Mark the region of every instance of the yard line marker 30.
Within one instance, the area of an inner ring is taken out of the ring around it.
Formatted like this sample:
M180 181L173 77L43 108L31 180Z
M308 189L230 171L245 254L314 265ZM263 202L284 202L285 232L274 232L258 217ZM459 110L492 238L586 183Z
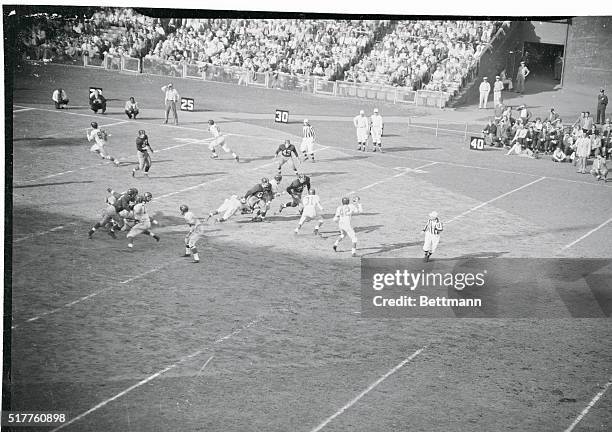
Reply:
M579 238L563 247L562 250L564 250L568 249L586 238L606 225L611 222L612 222L612 218L610 218L595 228L591 230Z
M367 388L358 395L321 423L318 426L311 430L311 432L318 432L321 430L337 417L352 406L376 387L390 376L399 370L406 364L420 354L426 348L424 347L415 351L415 352L386 373L374 382Z
M117 399L153 380L184 363L184 362L205 352L208 349L201 349L181 358L174 363L164 368L111 397L105 400L54 429L50 432L56 432L80 420L90 414L107 405ZM214 346L237 335L256 324L262 321L263 317L258 317L250 322L246 325L232 332L224 337L217 339L213 342ZM203 370L213 357L212 355L200 370Z
M612 384L611 380L604 385L603 389L598 392L593 398L590 402L582 411L568 428L563 431L565 432L572 432L578 424L587 414L590 410L604 394Z

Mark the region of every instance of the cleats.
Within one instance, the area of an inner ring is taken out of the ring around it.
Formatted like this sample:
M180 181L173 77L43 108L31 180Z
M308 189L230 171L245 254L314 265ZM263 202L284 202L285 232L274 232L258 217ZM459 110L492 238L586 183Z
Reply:
M136 170L134 168L132 171L132 177L135 177Z
M338 246L334 244L333 247L334 252L338 252L337 248Z
M157 235L153 235L153 238L158 242L160 241L160 237Z

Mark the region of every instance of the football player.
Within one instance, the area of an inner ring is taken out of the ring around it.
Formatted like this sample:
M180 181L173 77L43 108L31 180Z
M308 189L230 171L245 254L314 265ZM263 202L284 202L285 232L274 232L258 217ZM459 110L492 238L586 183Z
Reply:
M298 171L295 164L295 160L293 159L294 155L299 160L299 156L295 147L288 138L284 143L279 146L275 154L274 159L275 161L280 153L281 155L281 159L278 163L278 174L281 174L281 169L283 165L287 162L291 162L291 165L297 176Z
M226 136L222 135L219 128L212 119L208 121L209 127L209 131L212 135L214 139L209 145L209 149L210 149L212 153L211 158L216 159L218 158L215 148L219 146L227 153L231 153L236 162L239 162L239 156L228 147L226 143Z
M225 222L237 212L245 207L246 200L244 198L240 199L236 195L232 195L232 196L224 200L224 202L219 208L208 214L207 220L214 216L218 214L223 214L220 218L215 219L216 222Z
M306 161L310 155L312 162L316 161L315 160L314 155L314 146L316 135L313 127L309 123L308 119L304 119L303 132L303 136L301 145L300 149L303 155L303 160Z
M111 196L106 198L107 205L102 214L102 219L91 228L88 233L88 237L91 239L96 230L102 227L109 226L109 234L112 238L116 238L115 230L119 229L123 226L123 221L119 214L123 211L130 212L138 194L138 190L135 188L129 188L127 191L121 194L115 192L111 189L109 189Z
M333 249L336 253L339 245L340 241L344 239L345 235L349 236L352 242L352 246L351 253L354 258L356 256L357 242L357 238L351 224L351 218L353 214L361 213L363 210L359 197L354 197L352 204L347 196L342 199L342 204L337 209L334 216L333 221L338 223L340 231L340 235L333 245Z
M136 143L138 162L138 166L132 170L132 177L136 177L135 176L137 170L143 171L145 177L148 177L148 173L151 166L151 158L150 153L154 152L149 143L147 134L145 130L138 130L138 136L136 139Z
M140 234L148 235L154 238L158 243L161 238L150 230L152 224L158 225L156 221L149 217L146 207L146 204L152 200L152 195L150 192L146 192L143 196L137 198L135 205L134 205L132 213L135 224L126 235L128 242L128 248L133 248L133 238Z
M269 207L269 203L273 198L272 187L268 178L265 177L261 179L261 183L257 184L247 191L243 198L243 200L247 207L246 210L252 214L252 221L263 221Z
M118 167L120 163L119 160L108 154L105 147L108 142L108 138L111 136L106 130L100 129L97 122L91 122L92 129L87 132L87 138L89 142L95 140L95 143L91 146L90 151L99 155L103 159L111 160Z
M322 214L323 208L320 203L320 199L313 187L305 197L302 200L303 211L297 227L294 229L295 234L299 234L299 231L305 222L315 218L318 216L318 220L314 230L314 235L319 235L319 230L323 222Z
M272 180L270 182L271 187L271 191L274 197L278 197L280 196L282 192L281 183L282 179L282 175L278 174L276 174Z
M193 260L192 263L199 263L199 255L197 247L197 242L204 237L204 225L194 214L187 205L183 204L179 208L181 214L184 218L189 230L184 239L185 245L185 253L182 257L187 257L192 256Z
M278 212L282 214L282 210L287 207L293 207L300 206L300 213L302 213L301 204L302 197L302 193L306 187L309 192L311 188L310 177L300 173L297 179L292 182L285 190L292 196L292 200L286 203L282 203Z

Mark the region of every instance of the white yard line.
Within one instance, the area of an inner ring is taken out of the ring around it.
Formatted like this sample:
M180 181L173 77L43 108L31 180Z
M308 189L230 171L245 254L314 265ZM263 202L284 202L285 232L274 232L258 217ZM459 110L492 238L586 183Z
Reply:
M48 234L53 232L58 231L72 225L76 225L78 223L76 222L71 222L64 225L61 225L50 229L45 231L43 231L36 233L29 234L26 236L21 237L13 239L13 243L18 243L32 238Z
M21 112L30 111L36 109L35 108L30 108L32 107L28 108L22 108L15 110L13 110L13 114Z
M114 126L122 124L129 123L129 121L125 120L124 121L120 121L112 123L101 125L99 125L99 128ZM86 128L79 129L85 131L93 129L90 127Z
M91 293L87 295L81 297L75 300L53 309L39 314L24 321L24 323L34 322L42 318L47 316L58 312L101 294L116 287L112 285L107 287ZM127 284L133 281L141 278L150 274L166 268L169 264L167 263L163 265L122 281L118 284ZM20 326L16 324L10 328L14 329Z
M604 386L602 390L597 393L586 407L582 411L568 428L563 431L565 432L572 432L578 424L587 414L590 410L604 394L607 390L612 384L612 381L608 381Z
M169 371L176 368L186 361L200 355L208 350L208 348L198 350L181 358L174 363L164 368L109 398L103 401L86 411L80 414L52 430L51 432L56 432L78 421L108 404L132 391L157 378ZM237 329L225 336L217 339L213 342L213 346L219 344L231 338L236 336L254 325L262 321L263 317L258 317L239 329ZM198 373L199 374L214 356L211 356L200 370Z
M540 178L521 186L504 193L498 196L480 204L452 218L445 223L448 224L457 220L464 216L477 210L489 204L516 192L528 187L541 181L547 178L545 177L540 177Z
M410 356L401 362L378 379L358 395L339 409L332 415L326 419L316 427L311 430L311 432L318 432L325 428L328 424L347 410L381 383L404 366L407 363L412 360L426 348L424 347L416 351Z
M609 223L612 222L612 218L610 218L599 225L574 241L566 245L561 250L565 250L570 248L581 241L600 229Z

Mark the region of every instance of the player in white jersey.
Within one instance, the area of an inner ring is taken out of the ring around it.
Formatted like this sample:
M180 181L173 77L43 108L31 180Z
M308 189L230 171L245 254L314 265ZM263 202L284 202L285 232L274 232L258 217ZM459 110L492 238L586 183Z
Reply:
M337 248L340 242L345 236L345 234L349 236L352 242L352 247L351 252L353 257L356 256L357 242L357 237L351 225L351 216L362 212L363 210L359 197L353 197L353 202L352 204L347 196L342 199L342 205L337 208L334 216L333 221L338 223L340 230L340 235L333 246L333 250L337 252Z
M318 216L318 220L314 230L314 234L317 235L319 234L319 230L323 222L322 214L323 208L320 203L320 199L316 192L314 188L311 188L307 196L306 194L302 199L303 211L297 227L294 229L295 234L298 234L300 229L306 221L310 221Z
M246 207L246 200L242 201L236 195L232 195L232 196L224 200L224 203L217 209L209 213L207 220L214 216L218 214L222 214L222 216L216 219L216 222L224 222L226 221L240 210Z
M429 215L429 218L423 230L425 234L425 238L423 247L424 255L424 261L429 261L430 257L436 249L440 239L440 234L443 230L443 226L442 222L438 219L438 215L436 211L432 211Z
M158 243L161 238L150 230L152 223L157 225L157 221L153 220L149 215L146 208L146 204L152 200L152 195L150 192L146 192L143 196L138 197L136 203L133 208L131 216L135 223L135 224L127 234L128 244L128 248L133 248L133 238L140 234L148 235L154 238Z
M106 151L106 144L108 143L108 139L111 135L107 133L107 131L99 128L97 122L91 122L92 130L87 131L87 138L89 142L94 141L96 142L91 146L90 151L99 155L103 159L111 160L117 167L120 163L119 160L110 155Z
M363 110L361 110L358 116L354 117L353 122L356 129L357 138L358 144L358 150L366 151L367 139L368 141L369 124L368 120Z
M312 162L315 162L314 155L314 146L316 135L313 127L309 123L308 119L304 119L303 132L303 136L301 145L300 150L303 155L303 160L306 161L310 155Z
M222 135L220 129L213 120L208 120L209 127L209 131L213 137L213 141L209 145L209 149L212 153L211 158L215 159L219 158L215 148L219 146L227 153L231 153L236 162L239 162L239 156L234 152L230 149L226 142L226 136Z
M192 256L193 260L193 263L199 263L199 255L197 245L198 240L204 237L204 225L194 214L187 205L184 204L179 207L181 215L184 217L185 221L189 228L189 230L184 239L185 245L185 253L182 257L187 257Z
M278 197L283 193L281 183L283 178L281 174L276 174L272 180L270 180L271 191L273 197Z
M370 119L370 131L372 138L373 152L377 152L377 145L378 149L381 153L383 152L381 139L382 137L384 126L383 118L379 115L377 107L375 108L372 115Z

